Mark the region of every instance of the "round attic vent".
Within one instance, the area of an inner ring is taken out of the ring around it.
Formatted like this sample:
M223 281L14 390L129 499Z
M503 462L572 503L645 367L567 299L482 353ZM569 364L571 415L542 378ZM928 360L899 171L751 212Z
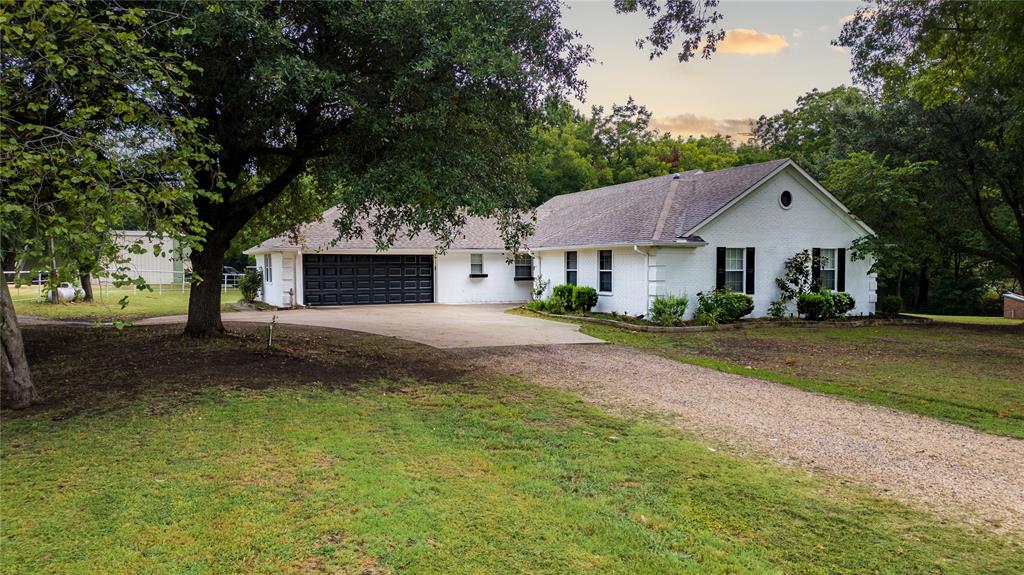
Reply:
M780 206L784 209L789 209L792 203L792 195L790 191L786 190L780 194L779 201Z

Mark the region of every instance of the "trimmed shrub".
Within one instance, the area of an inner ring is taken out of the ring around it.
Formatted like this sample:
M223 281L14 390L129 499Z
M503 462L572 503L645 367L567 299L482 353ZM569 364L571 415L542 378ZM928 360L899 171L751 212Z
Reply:
M834 317L838 318L843 317L855 307L856 303L854 298L849 293L843 292L832 292L833 306Z
M687 295L674 296L669 295L667 296L659 296L652 301L650 311L652 321L664 326L671 326L682 322L689 302Z
M254 302L262 286L262 274L256 269L246 269L245 272L239 280L238 286L241 293L243 301L250 303Z
M837 319L845 316L855 305L855 299L846 292L834 292L827 290L820 291L822 292L801 294L797 300L797 309L799 314L804 316L808 319L816 321Z
M552 314L561 315L565 314L567 311L567 305L565 301L560 298L552 296L545 300L545 311Z
M566 313L566 306L564 301L559 298L552 295L546 299L534 300L527 302L524 307L531 311L561 315Z
M831 299L826 297L827 291L820 293L805 293L798 296L797 301L797 310L800 315L804 316L808 319L815 321L825 319L829 313L828 309L831 305Z
M896 316L902 311L903 301L898 295L888 295L881 298L878 303L877 309L880 313L892 316Z
M698 305L695 314L697 321L703 325L712 325L733 322L753 312L753 299L749 295L733 292L724 288L705 292L698 293Z
M551 296L559 298L562 302L572 302L574 289L576 286L569 284L563 284L552 287Z
M584 313L589 311L598 304L598 295L595 288L583 286L573 286L571 301L571 308L575 311Z

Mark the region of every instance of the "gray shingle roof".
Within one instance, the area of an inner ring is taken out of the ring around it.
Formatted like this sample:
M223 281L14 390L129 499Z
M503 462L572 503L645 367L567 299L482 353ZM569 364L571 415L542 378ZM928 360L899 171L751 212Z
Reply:
M320 220L302 226L299 236L301 245L296 244L290 234L282 234L263 242L249 251L263 251L279 249L293 249L300 247L305 253L326 250L376 250L375 240L366 221L361 219L362 228L367 231L362 238L340 239L338 231L333 224L340 215L339 208L332 208L325 211ZM448 249L500 249L504 247L496 219L474 217L470 217ZM405 234L398 235L391 249L434 251L440 243L436 238L428 233L421 233L410 238Z
M698 171L662 176L554 197L538 208L536 230L527 243L530 248L620 244L645 244L675 241L788 161L784 159L735 167L706 173ZM303 226L301 234L303 252L330 249L375 250L374 237L337 240L338 234L332 223L340 213L333 207L319 221ZM504 245L494 219L469 218L449 249L502 249ZM392 248L433 251L439 243L432 235L422 233L411 238L400 234ZM286 233L261 243L253 251L299 248Z
M677 179L673 174L554 197L537 209L538 221L535 232L528 244L533 248L591 245L673 242L789 160L776 160L768 162L740 166L706 173L698 171L683 172Z

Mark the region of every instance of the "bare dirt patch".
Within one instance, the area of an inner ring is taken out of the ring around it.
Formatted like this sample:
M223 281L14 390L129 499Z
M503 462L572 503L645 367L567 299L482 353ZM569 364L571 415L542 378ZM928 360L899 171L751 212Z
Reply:
M227 335L197 341L182 337L180 326L140 326L121 330L70 325L30 325L23 328L29 362L43 402L22 414L55 409L59 418L83 411L100 411L118 407L141 395L171 395L182 398L213 388L261 389L266 387L317 384L329 389L349 389L374 380L399 381L410 378L425 383L457 380L465 370L442 351L395 338L341 330L280 325L274 328L273 345L267 348L268 325L232 324Z

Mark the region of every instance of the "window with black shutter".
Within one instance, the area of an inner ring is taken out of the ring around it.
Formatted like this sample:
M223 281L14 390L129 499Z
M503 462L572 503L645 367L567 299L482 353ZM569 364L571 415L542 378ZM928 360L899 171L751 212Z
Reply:
M745 293L752 295L755 293L755 269L754 265L755 257L755 248L749 246L746 250L746 278Z
M841 248L837 250L837 265L836 290L843 293L846 289L845 283L846 267L846 248Z
M745 250L742 248L726 248L725 278L725 287L734 292L743 292L745 288Z
M726 247L718 247L716 250L716 289L722 289L725 287L726 277Z

